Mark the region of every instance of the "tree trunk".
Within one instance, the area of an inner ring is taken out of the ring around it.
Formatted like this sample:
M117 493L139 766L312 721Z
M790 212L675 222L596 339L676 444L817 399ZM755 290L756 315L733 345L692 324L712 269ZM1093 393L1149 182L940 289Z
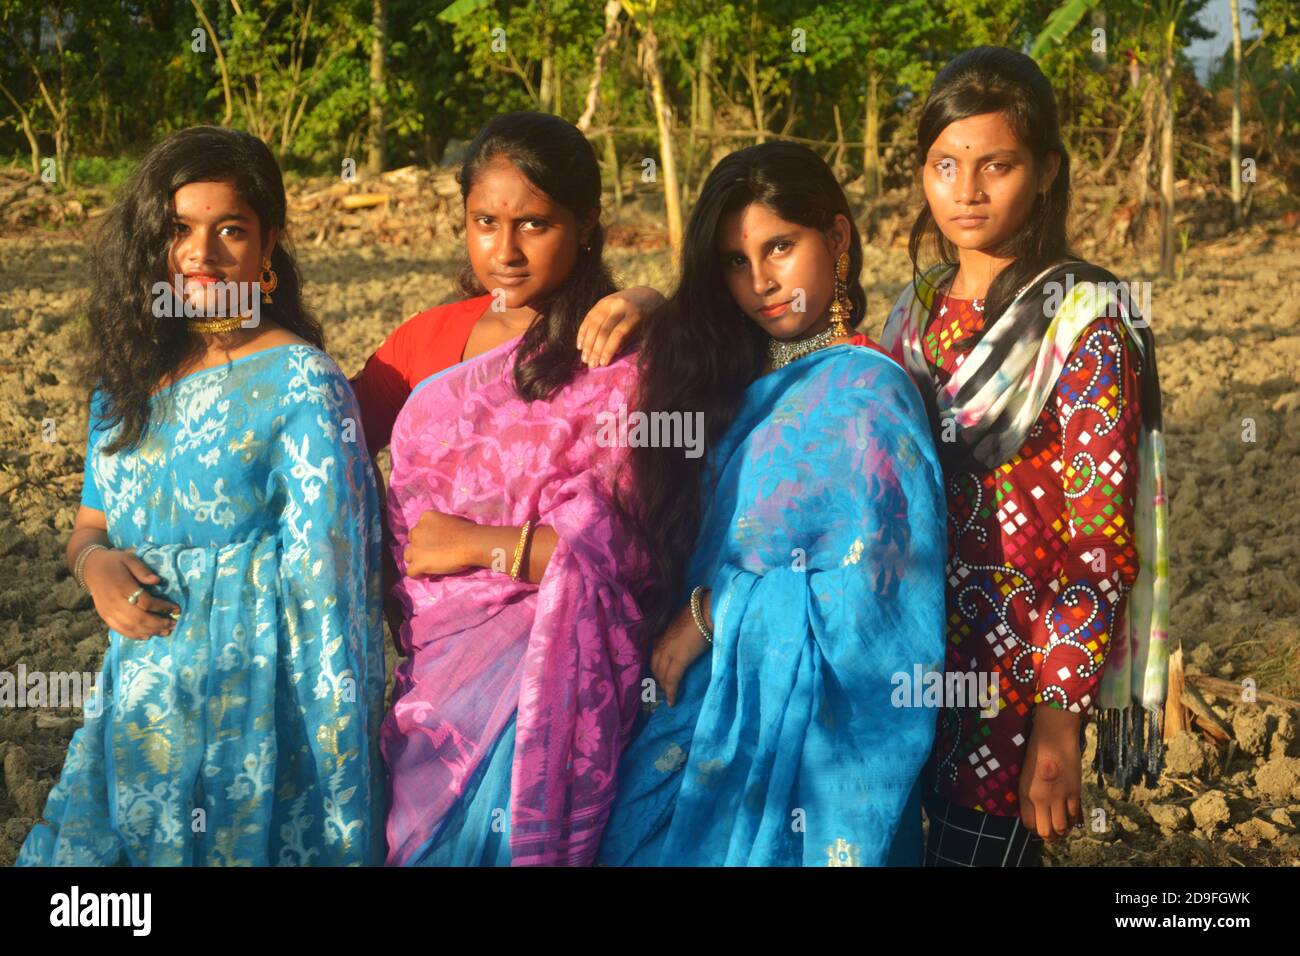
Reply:
M1230 0L1232 35L1233 67L1233 101L1231 135L1231 189L1234 226L1240 226L1242 221L1241 132L1241 68L1242 62L1239 0Z
M750 90L755 134L755 144L760 144L766 141L766 120L757 67L757 60L753 45L759 29L758 5L756 1L752 8L749 42L749 51L745 66L745 75Z
M660 149L663 194L667 219L670 245L675 259L680 255L683 233L683 221L678 180L673 148L671 110L657 56L657 38L652 21L647 19L642 35L642 62L649 84Z
M198 0L190 0L200 22L205 29L212 42L214 54L222 81L224 101L224 113L222 125L229 126L233 116L233 102L231 84L227 67L222 49L216 32Z
M367 172L370 176L378 176L386 165L386 140L384 106L386 26L385 0L372 0L372 35L369 82L369 114Z
M755 53L751 52L746 63L746 76L751 95L751 107L753 115L755 135L755 144L760 144L766 141L766 122L757 73Z
M604 136L604 148L606 164L610 168L614 194L615 210L615 219L621 214L621 208L623 200L623 195L619 162L613 131L608 129Z
M692 182L697 165L697 134L699 123L699 88L700 82L698 72L688 70L690 113L687 139L682 170L682 199L686 202L691 193Z
M548 18L544 36L544 51L542 60L540 84L538 97L540 110L544 112L554 112L555 106L555 49L553 20Z
M1132 168L1133 190L1140 218L1147 205L1149 190L1149 177L1153 143L1155 135L1156 121L1157 89L1148 73L1147 87L1143 92L1142 100L1143 120L1143 140L1136 160ZM1139 220L1135 216L1135 224Z
M24 134L29 146L33 175L40 177L40 147L28 112L4 84L0 82L0 91L14 107L18 114Z
M552 112L554 105L554 55L549 53L542 60L541 80L539 90L539 104L542 112Z
M699 56L698 83L699 124L701 129L703 166L707 170L712 168L715 143L715 115L713 99L714 69L714 54L711 36L706 35L701 39Z
M55 127L54 134L56 161L56 166L59 182L66 188L72 185L69 177L68 166L68 143L63 121L58 121Z
M868 61L867 90L865 109L863 167L863 176L867 197L875 197L880 193L882 183L879 156L878 109L878 79L873 62Z
M605 22L604 33L595 50L593 73L589 84L583 111L576 124L577 128L585 134L590 128L599 100L599 88L603 75L608 54L617 42L618 20L621 9L621 0L609 0L604 7Z
M25 111L22 115L22 124L24 129L24 133L28 141L32 166L33 174L39 176L40 174L40 150L39 143L30 125L29 119Z
M833 103L833 116L835 124L836 138L831 168L837 180L843 182L846 176L845 157L846 149L843 124L838 103Z
M73 185L70 169L70 160L72 132L67 90L68 86L67 63L60 54L60 83L58 109L54 114L54 133L57 171L59 180L64 190Z
M1161 215L1160 272L1163 277L1172 278L1175 273L1175 263L1177 251L1175 217L1174 154L1174 129L1175 115L1174 92L1174 22L1167 27L1161 73L1161 92L1162 106L1160 199Z

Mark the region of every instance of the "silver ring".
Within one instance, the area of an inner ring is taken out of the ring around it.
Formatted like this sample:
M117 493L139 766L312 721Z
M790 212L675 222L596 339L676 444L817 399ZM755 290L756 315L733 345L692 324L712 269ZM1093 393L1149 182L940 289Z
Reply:
M137 605L140 597L144 592L145 588L140 587L127 598L127 602L132 605Z

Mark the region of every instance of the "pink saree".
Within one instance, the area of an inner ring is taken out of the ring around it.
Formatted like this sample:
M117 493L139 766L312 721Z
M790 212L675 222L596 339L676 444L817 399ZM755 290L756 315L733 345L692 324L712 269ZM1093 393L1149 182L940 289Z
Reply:
M510 847L513 865L585 865L593 862L615 792L615 770L636 718L641 661L641 615L636 598L644 586L650 565L611 502L626 451L599 443L600 417L634 401L637 357L626 355L607 367L580 371L573 382L550 399L526 403L514 392L513 371L517 339L428 380L408 401L394 425L388 511L400 579L393 591L404 615L398 641L407 656L397 668L393 705L382 726L382 747L392 779L388 825L389 865L405 865L427 845L516 710L516 744L511 774ZM408 532L427 509L455 514L481 524L522 525L527 519L555 528L559 541L540 584L513 581L503 570L488 569L415 579L404 577Z

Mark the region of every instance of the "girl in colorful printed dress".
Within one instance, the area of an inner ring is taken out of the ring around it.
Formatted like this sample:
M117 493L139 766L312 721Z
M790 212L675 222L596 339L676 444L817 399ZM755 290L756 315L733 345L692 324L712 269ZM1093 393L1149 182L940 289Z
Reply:
M615 774L637 712L641 624L640 601L650 564L615 504L624 452L605 432L634 399L636 353L586 367L575 344L581 318L614 287L602 259L599 170L592 147L577 129L555 117L525 112L489 121L471 145L461 174L471 267L482 288L499 288L506 312L485 315L470 331L463 361L418 385L393 425L388 513L400 578L394 590L401 610L397 639L406 658L398 667L392 709L383 725L383 749L393 779L388 823L389 863L400 865L586 864L593 861L613 797Z
M934 740L935 712L894 703L898 675L937 671L942 662L944 518L941 477L921 396L900 366L849 328L866 303L859 281L862 252L845 196L826 164L806 147L778 142L748 148L723 159L707 178L689 224L680 284L664 309L646 320L641 411L702 418L707 456L690 456L683 447L633 449L634 474L656 570L651 668L656 690L650 711L620 767L619 793L600 858L609 865L868 865L920 861L919 773Z
M378 569L380 523L375 482L357 427L360 412L344 375L323 351L320 327L303 305L296 264L283 243L286 203L280 172L268 148L254 136L228 129L192 128L171 136L146 154L93 248L87 341L93 394L82 503L68 547L68 564L111 632L99 686L40 821L22 846L20 865L358 865L382 862L384 803L378 736L384 688ZM222 289L252 294L255 308L212 319Z
M927 202L913 229L910 249L916 274L890 314L882 341L905 364L925 393L946 475L949 521L947 669L992 678L999 690L996 707L948 706L942 714L933 760L926 862L932 865L1035 865L1044 839L1058 839L1081 822L1081 730L1093 709L1102 708L1100 762L1122 784L1141 771L1158 772L1165 677L1166 563L1160 399L1152 337L1126 289L1108 272L1073 258L1065 241L1071 166L1060 137L1053 89L1031 59L1009 49L982 47L962 53L939 74L920 115L917 156ZM917 256L927 240L935 245L940 263L920 275Z

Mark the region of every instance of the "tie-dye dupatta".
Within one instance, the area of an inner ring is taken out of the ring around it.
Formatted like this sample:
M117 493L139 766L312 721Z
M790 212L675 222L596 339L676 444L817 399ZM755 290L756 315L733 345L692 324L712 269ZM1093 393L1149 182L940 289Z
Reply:
M649 564L612 503L625 453L602 442L599 414L633 403L637 358L628 354L606 367L581 371L573 382L548 399L525 402L516 393L513 376L517 339L435 377L412 395L393 428L389 515L399 571L410 530L427 509L454 514L484 525L522 525L527 519L554 528L560 538L540 585L510 579L507 553L496 568L399 581L394 592L405 613L399 640L408 657L398 669L393 708L383 727L383 748L391 770L392 800L388 825L390 864L411 863L429 843L517 708L516 742L511 782L510 844L513 865L592 863L614 793L614 775L637 712L641 615L636 598L647 579Z
M1069 354L1086 327L1101 316L1118 316L1141 358L1141 431L1139 439L1139 486L1135 509L1135 541L1140 563L1138 575L1106 661L1098 698L1098 766L1122 787L1144 770L1149 783L1158 775L1162 761L1162 716L1167 687L1168 570L1166 476L1161 401L1153 337L1124 285L1106 270L1079 260L1051 265L1031 281L983 334L945 385L934 380L923 350L922 338L937 290L950 278L955 266L937 265L907 287L891 311L881 343L904 360L909 371L922 386L935 422L955 425L955 441L937 443L947 466L966 457L991 470L1015 455L1049 399ZM1134 707L1146 711L1141 720Z

